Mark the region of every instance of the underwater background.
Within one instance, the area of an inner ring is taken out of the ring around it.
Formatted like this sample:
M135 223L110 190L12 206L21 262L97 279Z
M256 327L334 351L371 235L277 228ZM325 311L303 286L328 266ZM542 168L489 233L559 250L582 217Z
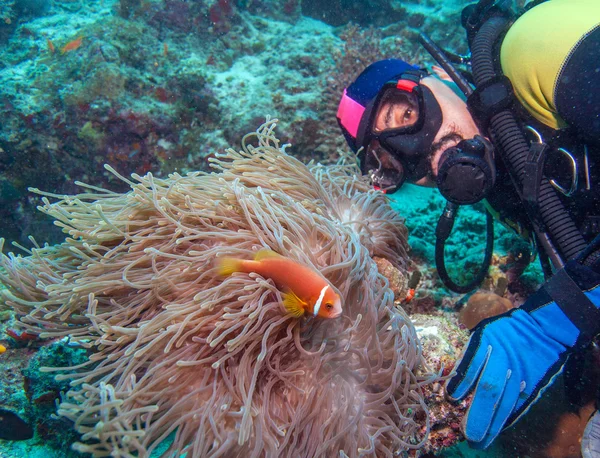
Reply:
M230 146L237 148L244 134L255 131L269 117L278 119L277 136L289 145L287 152L304 163L335 164L347 147L334 117L343 88L368 64L383 57L398 57L424 67L434 64L414 37L423 30L442 47L460 54L466 51L464 32L459 23L464 1L338 0L263 0L0 0L0 237L5 238L4 251L28 254L18 247L61 243L66 236L50 217L35 209L43 200L30 187L61 196L81 192L78 182L125 193L129 187L103 166L108 164L123 176L151 173L156 177L210 170L210 160ZM41 366L67 366L82 363L85 357L78 349L63 343L41 342L18 330L12 310L0 311L0 341L6 349L0 356L0 458L89 456L69 448L79 438L69 421L53 417L60 392L68 390L68 382L55 382L52 374L38 371ZM453 323L464 338L466 326L459 322L458 310L470 298L447 291L436 276L434 259L435 225L445 203L436 190L407 185L391 199L408 230L410 270L420 272L414 298L405 304L407 315L440 317ZM492 268L481 289L519 305L543 278L536 262L524 267L520 261L530 247L510 231L495 222L496 241ZM480 207L462 209L446 251L451 277L464 282L481 262L485 243L485 217ZM440 433L437 445L421 456L519 456L499 445L487 451L473 451L460 442L459 428L453 423L454 436Z

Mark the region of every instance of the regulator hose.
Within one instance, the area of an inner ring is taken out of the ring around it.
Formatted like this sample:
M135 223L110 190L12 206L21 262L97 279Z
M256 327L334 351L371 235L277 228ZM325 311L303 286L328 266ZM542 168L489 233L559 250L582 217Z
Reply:
M560 267L568 260L573 259L584 250L587 244L555 190L546 178L542 177L539 189L538 202L541 224L537 221L531 221L539 240L556 268ZM503 159L519 192L523 187L524 180L533 178L526 176L525 169L529 148L527 140L510 109L504 109L490 118L490 130L494 143L499 146ZM474 37L471 48L473 77L477 87L495 78L496 74L494 67L494 44L507 27L509 20L501 16L494 16L485 22Z
M458 205L448 201L436 227L435 260L438 274L446 287L452 291L463 294L471 291L477 288L483 281L486 277L493 253L494 238L493 221L493 217L487 209L485 210L486 218L486 242L484 258L482 262L481 267L474 278L466 284L460 285L451 279L446 269L445 260L445 248L446 242L452 231L457 211L458 211Z

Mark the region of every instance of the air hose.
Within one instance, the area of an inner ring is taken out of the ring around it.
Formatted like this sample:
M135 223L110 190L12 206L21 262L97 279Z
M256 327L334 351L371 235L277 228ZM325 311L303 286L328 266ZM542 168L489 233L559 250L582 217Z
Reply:
M458 205L448 201L443 213L438 222L436 229L435 260L438 274L446 287L452 291L463 294L471 291L479 286L486 277L493 253L494 238L493 227L493 217L487 209L485 210L486 216L486 244L484 258L482 265L473 279L468 283L464 285L460 285L452 280L447 272L444 257L444 251L446 242L450 235L454 224L456 214L458 210Z
M542 177L537 201L541 221L532 221L536 235L556 268L560 267L568 260L573 259L584 250L587 244L555 190L546 178ZM500 146L505 163L518 190L522 190L525 179L534 179L526 175L525 170L530 146L510 109L505 109L491 117L489 126L495 144ZM494 79L496 75L494 67L494 44L507 27L509 19L496 15L485 22L474 37L471 48L472 56L471 66L476 87L482 86Z

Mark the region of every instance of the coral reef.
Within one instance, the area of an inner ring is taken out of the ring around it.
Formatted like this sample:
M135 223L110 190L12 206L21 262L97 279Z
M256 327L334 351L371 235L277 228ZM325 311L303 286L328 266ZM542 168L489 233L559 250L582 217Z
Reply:
M353 22L363 26L375 26L383 29L390 26L397 30L413 28L424 28L437 39L441 39L446 47L452 36L443 32L450 26L459 22L461 8L464 4L455 0L440 2L427 0L417 1L397 1L379 0L367 2L363 0L333 0L326 3L315 0L302 0L302 13L335 26L341 26Z
M0 0L0 19L4 24L9 25L14 19L14 0Z
M411 317L422 345L424 356L428 365L441 372L443 376L439 381L426 387L426 402L429 407L430 431L430 438L425 449L430 453L438 453L454 445L464 438L461 429L462 422L470 403L467 399L454 404L445 398L445 388L442 382L451 375L456 361L461 354L468 337L467 332L459 326L455 316L446 317L417 314L412 314Z
M142 174L152 169L158 177L174 171L207 170L211 153L235 141L238 132L253 129L266 112L283 119L280 132L294 144L290 152L303 161L313 159L332 164L344 142L336 125L335 112L343 86L374 58L400 56L420 65L427 63L423 52L410 35L418 17L424 17L424 28L448 46L454 21L440 29L436 14L427 15L420 4L389 2L378 13L397 10L403 19L380 28L345 23L339 30L323 22L323 15L309 18L309 6L298 0L279 2L267 0L238 1L126 0L40 2L36 0L0 1L0 40L7 43L0 50L0 83L4 90L0 100L4 123L0 135L0 170L3 176L2 195L0 217L7 222L3 237L24 242L30 232L56 243L58 235L33 211L39 202L27 195L26 188L33 185L63 193L75 192L68 177L77 177L100 186L119 185L101 166L105 162ZM81 38L81 44L63 53L64 46ZM50 171L34 166L41 161L48 164ZM446 11L459 6L452 4L442 7ZM361 5L366 12L374 7ZM438 11L429 4L427 10ZM457 29L456 39L463 37Z
M141 5L141 0L120 0L119 13L123 18L129 18Z
M3 430L3 435L2 439L9 439L9 440L21 438L25 435L29 435L32 430L30 422L27 397L22 391L23 381L23 371L27 367L28 359L15 357L16 350L8 346L6 351L1 355L3 368L3 382L0 391L0 407L6 412L10 412L13 426L9 429L0 419L0 426ZM27 351L31 355L32 351ZM2 418L6 415L0 415Z
M137 454L144 457L166 440L169 454L189 453L194 456L260 456L264 453L285 456L380 456L421 448L426 444L430 421L423 398L425 387L439 381L439 374L426 364L415 329L407 315L393 304L393 295L372 257L385 258L402 272L407 258L406 229L383 195L371 190L352 162L330 167L306 166L287 154L273 135L274 122L266 122L255 135L244 138L242 151L229 150L212 161L218 173L174 174L165 179L133 174L131 180L121 177L131 188L125 195L85 184L83 193L68 197L42 193L59 201L45 200L43 211L53 217L69 236L61 245L32 248L28 257L2 255L3 302L16 311L26 331L47 338L69 336L71 343L90 349L89 361L78 366L46 369L60 372L56 380L70 380L71 388L59 407L59 414L72 420L83 439L75 448L96 456ZM265 246L321 271L345 299L341 320L294 319L282 309L280 293L271 282L255 275L216 276L213 263L216 256L248 256Z

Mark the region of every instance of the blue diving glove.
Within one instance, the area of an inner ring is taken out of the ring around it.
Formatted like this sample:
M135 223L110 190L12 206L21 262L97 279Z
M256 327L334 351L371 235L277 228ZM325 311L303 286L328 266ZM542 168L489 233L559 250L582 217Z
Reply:
M503 428L515 423L542 394L562 370L567 357L571 351L584 348L600 330L600 276L591 269L573 261L559 271L520 307L497 317L482 321L475 329L468 343L465 353L456 368L456 375L446 383L447 396L458 401L475 388L475 393L467 415L464 431L466 437L475 448L487 448Z

